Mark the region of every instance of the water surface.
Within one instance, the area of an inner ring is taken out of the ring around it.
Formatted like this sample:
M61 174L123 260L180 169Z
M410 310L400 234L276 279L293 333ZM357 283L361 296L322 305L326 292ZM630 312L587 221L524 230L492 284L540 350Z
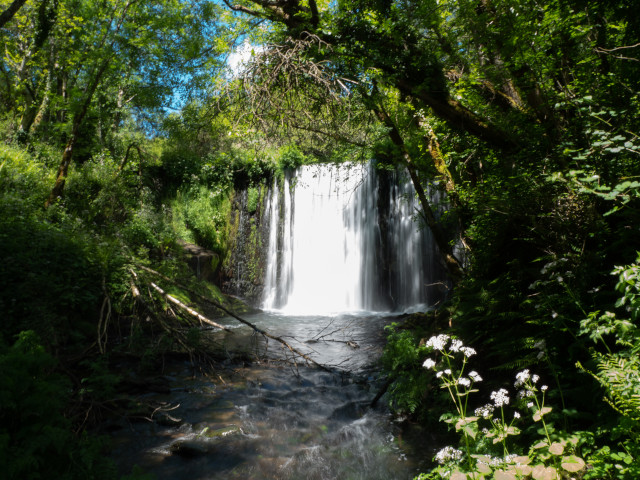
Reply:
M171 381L172 393L145 395L141 400L161 405L171 419L180 420L179 424L166 425L145 421L135 422L114 433L115 455L124 472L136 464L161 479L368 479L411 479L416 475L425 456L419 441L406 441L407 436L383 406L369 407L381 384L377 371L384 335L383 327L396 317L366 314L323 317L313 316L293 317L270 313L250 316L246 319L275 335L281 336L294 347L310 354L317 362L332 366L333 373L305 366L303 361L292 358L290 351L272 340L267 343L247 327L237 327L232 334L219 339L231 353L242 349L260 359L250 364L239 364L234 360L208 374L193 375L193 368L186 364L174 366L166 374ZM237 323L228 318L227 323L236 328Z

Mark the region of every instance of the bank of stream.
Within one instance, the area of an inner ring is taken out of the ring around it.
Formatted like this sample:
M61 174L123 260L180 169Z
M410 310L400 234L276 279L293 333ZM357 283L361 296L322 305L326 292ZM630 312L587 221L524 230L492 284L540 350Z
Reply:
M139 400L161 406L152 419L126 420L113 434L115 460L124 472L136 464L159 479L255 479L411 479L419 473L423 461L430 456L429 443L423 434L395 421L382 400L371 409L370 404L384 383L379 377L378 363L384 340L384 326L399 319L393 316L361 313L328 317L306 316L285 316L272 313L262 313L246 317L248 321L284 339L294 347L312 355L313 360L329 367L332 372L308 367L284 346L271 340L267 343L262 336L230 319L224 321L234 333L212 332L207 333L230 357L217 369L195 372L190 363L168 365L163 374L170 388L162 393L145 393ZM254 358L251 362L237 358Z

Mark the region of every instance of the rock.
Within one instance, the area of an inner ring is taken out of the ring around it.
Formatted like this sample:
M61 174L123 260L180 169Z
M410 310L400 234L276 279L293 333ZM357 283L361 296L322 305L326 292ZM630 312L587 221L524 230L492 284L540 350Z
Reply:
M228 436L228 435L241 434L243 433L239 426L233 425L229 425L229 426L217 429L210 429L209 427L205 427L199 435L199 436L209 438L216 438Z
M172 454L188 457L200 456L208 453L212 449L212 445L205 439L205 440L194 437L192 438L184 438L177 440L170 445L169 450Z
M215 282L219 274L219 269L220 259L217 253L206 249L197 245L184 242L181 242L185 255L188 264L199 280L203 280Z
M226 427L216 429L212 429L205 427L199 434L186 436L176 440L169 446L169 450L172 454L187 457L193 457L208 454L216 450L221 453L226 451L230 447L227 441L222 442L222 438L234 435L240 435L243 433L239 426L234 425L230 425Z

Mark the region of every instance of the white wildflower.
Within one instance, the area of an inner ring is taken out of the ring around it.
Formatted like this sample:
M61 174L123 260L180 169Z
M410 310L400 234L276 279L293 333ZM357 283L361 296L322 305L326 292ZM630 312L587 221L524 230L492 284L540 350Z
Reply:
M457 339L453 339L449 348L450 351L454 352L458 352L463 346L463 342Z
M445 348L448 342L450 337L445 334L441 334L437 336L433 336L427 341L426 346L441 351Z
M463 347L460 349L464 355L468 358L477 353L474 348L468 347Z
M546 348L546 342L543 338L542 340L540 340L533 345L534 348L541 350L545 350Z
M436 455L435 459L438 463L443 464L447 463L447 462L452 460L457 461L462 458L462 451L456 449L450 446L447 446L439 451Z
M538 360L542 359L545 355L545 352L546 351L542 350L538 352L537 357Z
M459 384L464 386L465 387L469 387L471 383L470 379L463 377L458 380L458 382Z
M433 368L436 364L436 362L432 359L431 358L427 358L424 362L422 366L428 369L429 369Z
M438 371L436 374L437 379L438 378L441 378L444 372L442 371Z
M530 397L535 396L535 394L533 390L526 388L528 389L520 390L518 393L518 398L522 399Z
M548 386L547 385L543 385L541 388L541 391L544 392L548 389Z
M516 374L516 381L513 385L517 388L524 384L529 380L530 376L529 370L527 369L526 369Z
M449 375L451 375L452 372L451 369L445 369L444 372L444 374Z
M509 400L508 391L504 389L500 389L499 391L495 391L491 393L490 398L493 400L496 407L501 407L509 403Z
M514 418L517 419L521 418L521 416L519 412L515 411L514 414Z
M476 408L474 412L476 416L485 418L489 418L493 412L494 410L494 406L490 404L486 405L478 408Z
M528 407L526 408L533 408L534 404L533 402L528 402L526 406Z
M531 380L534 384L538 382L540 377L536 374L534 374L531 378Z
M475 382L480 382L482 381L482 377L475 371L471 371L469 374L469 377Z

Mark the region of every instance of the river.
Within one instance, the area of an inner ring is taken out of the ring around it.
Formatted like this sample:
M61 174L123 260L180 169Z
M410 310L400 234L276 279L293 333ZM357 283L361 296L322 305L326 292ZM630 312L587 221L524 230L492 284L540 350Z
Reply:
M220 347L229 353L229 360L212 369L195 373L192 364L168 365L164 375L170 386L170 392L144 394L138 400L163 407L155 415L156 421L123 422L113 434L114 457L123 472L129 472L134 464L162 480L232 479L255 480L278 479L412 479L419 473L422 462L431 454L421 433L395 421L386 408L384 398L372 409L370 404L383 383L377 376L384 338L384 326L398 320L397 316L361 313L322 317L281 315L276 313L264 313L247 316L247 320L277 336L281 336L295 348L310 354L315 361L330 367L331 373L315 367L308 367L299 359L294 359L286 347L272 340L266 343L263 337L229 319L225 322L234 329L234 334L211 333ZM249 357L256 359L252 362L237 360Z

